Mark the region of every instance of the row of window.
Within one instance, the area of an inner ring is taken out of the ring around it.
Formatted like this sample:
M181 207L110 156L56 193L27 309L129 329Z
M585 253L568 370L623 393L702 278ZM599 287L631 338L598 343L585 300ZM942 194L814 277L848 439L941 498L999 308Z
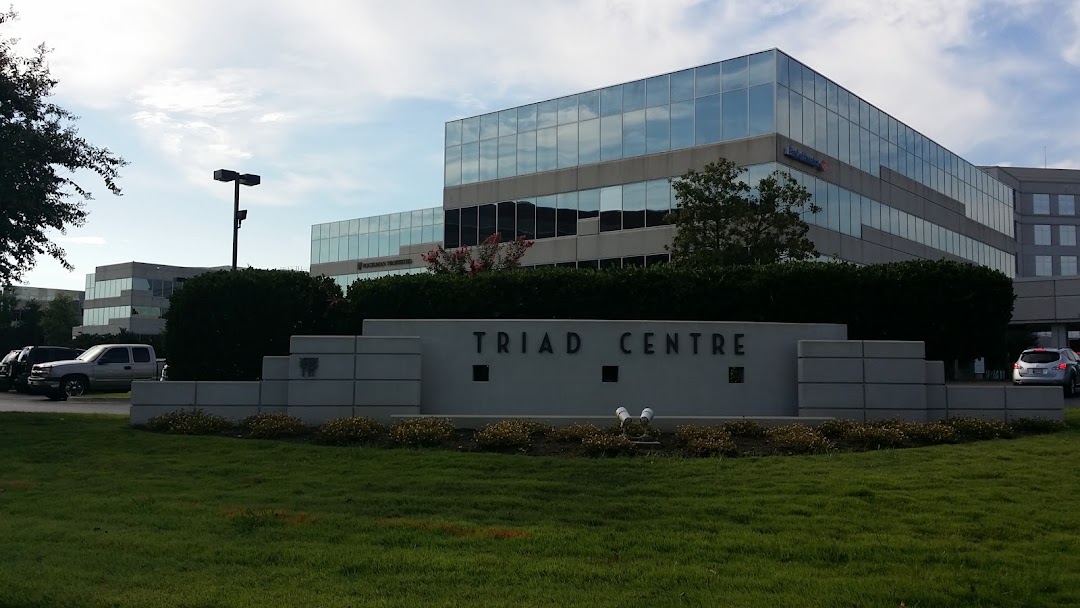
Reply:
M1076 225L1057 225L1058 241L1055 245L1064 246L1076 246ZM1054 245L1052 239L1053 227L1050 225L1033 225L1034 237L1034 244L1046 246Z
M82 325L87 326L95 326L108 325L114 320L131 318L133 316L139 316L145 318L161 318L165 311L163 307L123 306L89 308L83 309L83 318Z
M1045 255L1038 255L1033 257L1035 258L1035 276L1039 277L1062 276L1075 276L1078 274L1077 269L1077 256L1073 255L1065 256L1059 256L1059 268L1057 274L1054 273L1053 262L1053 256Z
M156 297L170 297L180 285L181 281L171 280L135 278L129 277L125 278L96 281L94 274L86 274L85 300L101 299L121 296L123 291L136 291L147 292Z
M675 150L766 134L775 132L774 117L775 89L771 83L680 102L511 135L445 148L445 186L454 186Z
M981 188L997 189L989 175L970 164L950 168L959 171L958 177L945 168L940 153L941 149L927 140L910 141L911 134L893 119L875 109L868 120L870 129L861 126L857 99L852 99L853 106L850 110L856 118L849 120L846 112L838 113L781 86L777 98L777 132L798 142L875 176L880 176L880 168L885 167L963 203L968 218L1012 237L1014 229L1012 204L996 199Z
M409 211L392 213L375 216L312 225L311 230L311 241L348 236L398 230L406 230L428 226L440 226L443 219L441 206Z
M442 238L444 230L441 222L437 225L431 225L363 234L343 235L311 241L311 263L314 264L400 255L403 247L428 243L435 244Z
M1075 196L1070 194L1055 195L1057 204L1057 215L1062 216L1074 216L1076 212ZM1032 195L1033 207L1033 214L1038 215L1050 215L1051 203L1050 199L1051 195L1037 193Z
M385 270L362 273L356 273L330 276L343 290L347 290L349 286L360 278L369 279L395 275L415 274L427 272L426 268L408 268L404 269Z

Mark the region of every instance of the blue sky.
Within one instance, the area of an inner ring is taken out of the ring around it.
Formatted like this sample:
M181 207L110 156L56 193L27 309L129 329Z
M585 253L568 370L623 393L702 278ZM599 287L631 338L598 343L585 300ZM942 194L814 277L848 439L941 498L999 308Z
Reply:
M226 168L263 175L263 185L242 190L241 203L250 213L240 233L240 265L307 268L310 224L441 204L443 125L446 121L777 47L789 53L974 163L1043 166L1044 146L1049 166L1080 169L1080 0L751 0L729 1L675 0L404 0L218 1L74 0L14 0L21 18L2 33L21 38L24 49L43 41L52 48L51 67L59 82L54 100L78 114L80 132L97 145L108 146L131 162L120 180L125 195L114 198L91 176L83 180L95 194L87 224L55 238L67 250L74 273L43 257L24 284L78 289L95 266L130 261L195 266L226 265L231 257L231 186L212 181L213 169Z

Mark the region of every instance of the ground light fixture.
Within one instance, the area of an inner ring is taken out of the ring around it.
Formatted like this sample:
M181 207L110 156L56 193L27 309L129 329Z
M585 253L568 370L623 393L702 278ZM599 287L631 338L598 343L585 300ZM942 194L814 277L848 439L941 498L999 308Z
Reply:
M214 170L214 180L221 182L234 182L233 237L232 244L232 263L231 268L235 271L237 267L238 235L238 231L243 220L247 219L247 210L239 209L239 201L240 185L251 186L258 186L261 182L261 176L253 174L241 174L235 171L226 169Z
M627 422L632 420L633 416L629 412L626 407L619 407L615 413L618 420L620 428L624 430L624 435L636 445L640 445L659 446L660 444L650 431L650 424L654 415L653 409L649 407L645 407L638 418L642 428L642 434L638 436L632 436L625 430L627 426Z

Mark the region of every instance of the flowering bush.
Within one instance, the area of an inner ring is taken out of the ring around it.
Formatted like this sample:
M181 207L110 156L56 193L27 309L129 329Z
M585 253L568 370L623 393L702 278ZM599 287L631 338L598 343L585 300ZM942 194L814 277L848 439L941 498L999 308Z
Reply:
M311 430L301 419L282 413L267 413L254 415L243 420L241 426L247 430L250 437L264 439L294 437L306 434Z
M616 422L607 428L608 434L625 435L631 437L638 437L646 435L655 435L656 431L650 429L649 425L636 418L631 418L623 423Z
M767 429L767 436L770 445L779 450L791 454L811 454L827 452L834 448L833 443L814 429L799 423Z
M434 446L449 440L455 435L455 427L451 421L444 418L423 417L406 419L399 421L390 428L390 438L396 445L416 447Z
M598 434L586 437L582 440L582 444L587 454L594 456L615 456L625 454L630 454L634 451L635 447L632 441L623 435L607 434Z
M150 418L146 424L146 428L150 431L189 435L218 433L229 429L234 426L230 420L224 417L211 414L201 410L193 411L179 411L169 412Z
M990 420L974 417L951 417L943 419L940 423L954 429L962 439L983 439L1008 438L1013 435L1013 430L1007 423L995 420Z
M548 436L553 440L560 443L580 443L587 437L602 434L604 431L595 425L588 423L580 423L559 427L555 427L548 431Z
M734 437L757 438L765 438L768 434L768 429L764 426L751 420L739 420L722 423L722 427Z
M521 259L529 248L533 245L533 241L520 236L506 244L501 243L501 234L495 233L488 237L479 245L474 248L465 247L449 250L440 245L434 250L425 254L421 257L428 265L428 270L433 273L446 274L471 275L486 271L511 270L519 267Z
M893 419L867 423L879 428L889 428L897 430L903 433L910 443L921 445L933 445L952 442L959 439L959 435L955 429L938 423L922 423Z
M320 442L333 445L348 445L373 441L383 435L384 427L374 419L366 417L345 417L328 421L319 428L317 438Z
M1010 424L1011 428L1018 433L1041 434L1057 432L1064 430L1068 427L1065 422L1038 417L1030 418L1023 417L1013 419Z
M841 439L849 432L859 426L859 423L852 420L842 419L831 419L823 422L816 427L817 431L827 438L834 441Z
M487 425L478 431L475 437L478 445L483 448L496 450L515 449L523 449L530 446L533 436L543 434L547 427L543 424L532 421L518 420L510 420L498 421Z
M904 447L908 442L908 437L903 431L895 427L866 424L862 425L854 425L844 433L843 440L854 446L870 449L883 449Z
M687 454L699 456L708 456L720 454L731 455L737 453L737 447L729 432L721 426L709 426L687 425L676 428L675 436L676 442L681 444Z

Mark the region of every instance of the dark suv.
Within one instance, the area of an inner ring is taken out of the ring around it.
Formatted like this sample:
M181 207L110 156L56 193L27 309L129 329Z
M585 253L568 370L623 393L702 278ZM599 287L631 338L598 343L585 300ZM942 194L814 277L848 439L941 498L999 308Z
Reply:
M0 392L8 392L12 387L12 365L17 358L21 351L19 350L12 350L0 360Z
M75 359L84 350L64 347L42 346L32 346L23 348L15 361L11 362L11 370L10 375L12 386L17 392L24 393L30 392L28 377L33 366L37 364Z

